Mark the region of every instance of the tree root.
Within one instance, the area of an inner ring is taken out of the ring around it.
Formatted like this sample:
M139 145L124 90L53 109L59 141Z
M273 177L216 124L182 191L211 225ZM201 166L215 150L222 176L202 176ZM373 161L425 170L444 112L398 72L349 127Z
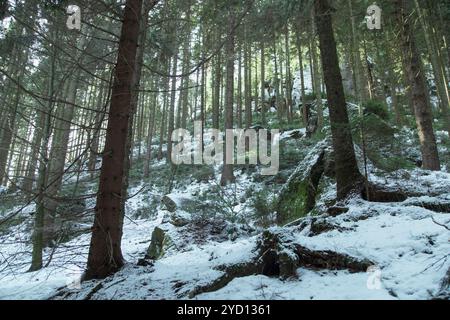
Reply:
M401 202L405 201L408 197L406 193L400 190L387 190L373 184L369 184L367 189L365 185L361 194L363 199L372 202L379 202L383 203L394 202Z
M199 294L203 293L216 291L224 287L235 278L260 274L272 277L280 277L281 279L298 278L297 269L300 267L317 270L325 269L330 270L348 270L351 272L365 272L373 263L368 260L359 260L348 255L327 250L323 251L317 251L309 249L295 242L292 235L280 229L273 229L264 231L258 242L256 249L257 254L255 258L247 262L230 265L221 265L215 269L222 271L223 275L207 285L195 287L189 294L189 298L192 298Z

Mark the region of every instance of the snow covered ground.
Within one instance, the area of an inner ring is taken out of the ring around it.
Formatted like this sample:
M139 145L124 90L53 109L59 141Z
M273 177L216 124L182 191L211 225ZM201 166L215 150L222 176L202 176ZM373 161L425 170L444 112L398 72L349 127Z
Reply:
M412 194L406 201L398 203L372 203L356 198L342 205L350 210L334 218L327 215L304 217L302 223L280 229L290 234L297 243L312 250L329 250L372 261L373 265L367 272L353 273L344 271L297 269L298 279L283 280L262 275L252 275L235 279L216 291L191 295L197 287L209 284L223 275L218 266L234 265L255 259L257 242L261 229L248 217L246 222L252 231L238 232L232 237L211 237L201 234L201 228L177 227L170 224L169 213L164 206L154 207L143 220L137 212L148 210L148 199L164 196L163 190L148 187L143 182L133 186L128 193L133 197L128 202L123 236L122 249L127 263L121 271L101 282L95 281L80 283L80 278L86 263L90 237L89 233L82 234L52 250L47 248L44 254L44 264L51 258L50 265L38 272L26 273L32 257L30 241L32 222L28 215L35 209L31 206L26 207L21 214L25 219L7 232L0 233L0 299L193 299L433 299L442 289L442 282L450 267L450 231L444 227L450 224L450 213L440 212L438 204L450 204L450 174L443 172L430 172L417 169L397 171L380 175L370 174L370 181L388 188L407 190ZM165 227L174 243L161 259L147 265L137 265L144 257L151 240L152 232L156 226ZM198 197L203 192L209 192L218 182L220 169L216 167L213 181L178 183L169 195L174 199ZM236 170L237 186L227 191L235 194L236 199L244 198L248 190L257 191L262 184L253 180L246 171ZM244 219L249 212L248 204L238 200L234 205L234 211ZM336 197L332 184L317 201L321 207L327 200ZM317 233L312 231L312 225L318 222L332 227ZM283 141L297 132L291 131L282 134ZM376 172L369 163L369 170Z
M335 218L331 217L323 218L341 228L310 237L309 226L298 232L294 226L290 229L299 243L311 249L341 252L359 258L367 258L375 263L375 268L366 273L350 273L346 271L335 271L298 269L298 280L283 280L256 275L235 279L218 291L197 295L195 299L430 299L439 291L441 282L450 266L450 232L434 222L448 225L450 218L448 214L439 214L420 207L399 203L375 204L356 199L348 212ZM223 274L214 267L225 264L233 264L252 259L257 236L240 238L234 241L214 242L202 245L189 245L180 252L174 249L152 266L136 266L137 260L142 257L148 246L153 228L161 223L163 211L153 220L125 221L123 251L128 263L125 268L102 284L102 288L93 295L91 299L170 299L185 298L196 286L206 284ZM2 271L0 282L0 299L45 299L55 294L57 289L68 285L73 294L66 298L82 299L96 286L98 282L77 283L86 257L89 235L81 235L56 251L51 266L35 273L24 273L25 269L17 270L13 274L7 269ZM1 253L14 243L2 240ZM67 254L71 247L77 247L76 255ZM29 259L28 255L22 255L19 259Z

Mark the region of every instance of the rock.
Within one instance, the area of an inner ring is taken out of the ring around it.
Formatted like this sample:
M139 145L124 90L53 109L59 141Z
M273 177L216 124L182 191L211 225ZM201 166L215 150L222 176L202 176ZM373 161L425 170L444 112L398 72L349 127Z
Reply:
M182 213L178 213L178 212L170 215L170 223L175 226L177 227L181 227L185 226L190 223L190 215L184 212Z
M334 206L327 209L327 212L330 216L335 217L342 214L347 213L349 210L349 208L344 207L340 207Z
M193 178L195 182L207 182L214 178L214 168L209 166L200 166L200 167L195 169L195 170L192 174L192 178Z
M154 265L153 261L145 258L142 258L138 260L137 265L138 266L144 266L142 267L148 266L152 266Z
M184 211L184 212L189 213L193 215L208 215L213 213L219 209L215 206L210 204L199 200L192 197L185 197L177 195L178 196L171 195L167 195L162 198L162 202L165 206L168 211L172 213Z
M279 172L278 171L277 175L270 177L265 183L265 185L281 184L285 184L289 178L289 174L287 170L284 170Z
M324 219L312 219L310 227L310 231L308 235L310 237L316 236L320 234L328 232L334 230L338 230L336 231L342 232L351 229L341 227L335 224L333 224L329 222Z
M166 231L159 227L155 227L153 231L150 245L147 251L145 259L149 259L156 260L160 258L164 255L165 250L169 247L171 243L171 238L167 235Z
M330 146L331 143L327 138L321 142L319 142L298 166L287 182L280 191L277 206L277 223L282 225L293 221L301 217L305 216L314 208L319 190L319 184L324 173L326 160L331 155Z
M293 140L299 139L303 137L304 137L304 133L303 133L302 129L294 129L290 130L286 129L287 130L283 130L283 134L282 135L284 139L295 139Z
M165 205L165 206L167 210L171 212L175 212L177 208L177 204L176 203L170 196L166 195L162 198L161 202Z

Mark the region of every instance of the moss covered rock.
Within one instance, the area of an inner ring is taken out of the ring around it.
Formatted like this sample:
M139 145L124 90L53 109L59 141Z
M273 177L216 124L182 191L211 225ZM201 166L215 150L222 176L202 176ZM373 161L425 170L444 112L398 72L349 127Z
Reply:
M293 221L308 214L314 208L319 188L319 184L325 170L327 161L326 158L330 157L331 153L330 148L330 141L326 139L321 142L319 142L300 164L280 191L277 207L277 223L282 225Z
M146 254L146 258L149 259L156 260L162 257L167 249L171 244L172 242L170 238L165 230L159 227L155 227L152 234L150 246L149 247Z

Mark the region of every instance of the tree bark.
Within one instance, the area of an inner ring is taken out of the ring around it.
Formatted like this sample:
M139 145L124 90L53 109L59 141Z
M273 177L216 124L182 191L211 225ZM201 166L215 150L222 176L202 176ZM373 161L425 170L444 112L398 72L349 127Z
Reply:
M168 123L168 127L167 150L167 159L168 163L171 163L172 143L172 133L174 130L175 123L174 122L175 111L176 89L176 77L172 77L171 88L171 94L169 111L168 118L169 118ZM178 60L177 53L175 53L174 57L173 55L172 73L174 76L177 72L177 68Z
M298 54L300 73L300 83L302 110L301 108L302 113L302 117L304 126L307 127L309 119L309 111L307 105L304 74L303 56L301 38L299 27L297 27L296 34L296 43Z
M440 164L435 135L433 129L433 119L431 107L428 98L427 88L426 88L423 68L419 53L415 42L414 35L410 19L411 17L405 0L395 0L397 20L398 26L400 30L400 38L403 54L404 70L405 68L408 83L411 90L412 99L421 148L423 168L430 170L440 170Z
M115 79L111 101L106 139L101 172L99 188L95 210L95 218L93 227L86 272L84 279L104 278L120 269L124 263L120 245L122 234L122 221L123 212L121 212L123 174L124 170L129 122L132 110L132 91L134 86L136 63L136 55L137 51L142 7L142 0L126 0L124 15L115 74Z
M338 200L345 198L354 191L361 188L364 179L359 171L355 155L345 98L336 45L333 30L331 14L331 9L328 0L315 0L315 15L320 44L321 57L324 79L326 85L329 108L333 145L335 156L335 164Z
M323 113L322 94L321 90L319 70L317 53L316 44L316 38L315 40L316 31L314 18L314 14L312 14L312 26L313 34L311 38L312 43L311 44L311 53L313 65L314 83L313 89L315 96L316 100L317 118L317 129L319 133L323 126Z
M225 114L225 119L224 126L225 130L233 128L233 113L234 91L234 76L235 36L234 32L235 16L234 9L235 8L231 7L228 13L229 17L228 18L229 34L226 43L226 56L227 60L226 69L226 91ZM223 159L224 160L221 179L221 184L222 186L226 185L235 181L233 170L233 164L226 164L226 155L228 151L226 147L224 148Z

